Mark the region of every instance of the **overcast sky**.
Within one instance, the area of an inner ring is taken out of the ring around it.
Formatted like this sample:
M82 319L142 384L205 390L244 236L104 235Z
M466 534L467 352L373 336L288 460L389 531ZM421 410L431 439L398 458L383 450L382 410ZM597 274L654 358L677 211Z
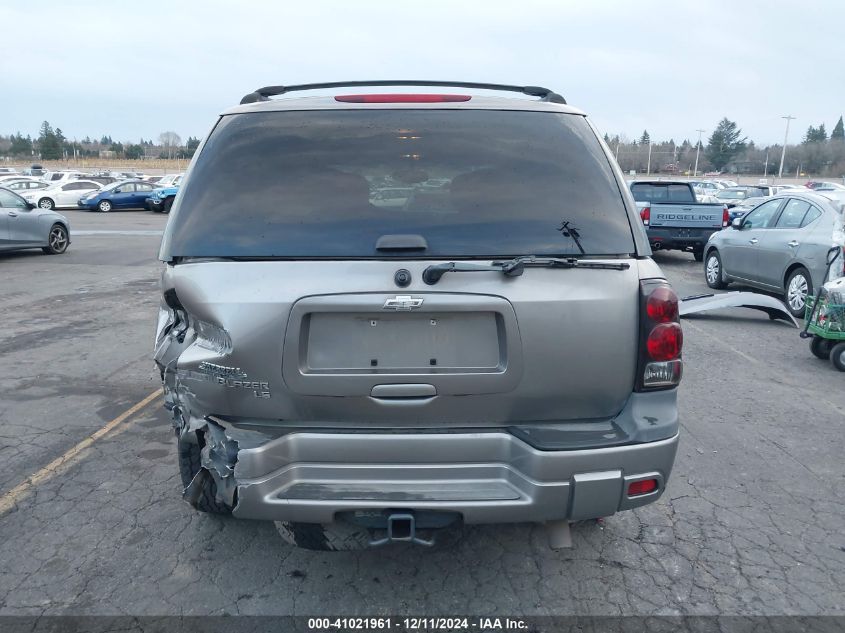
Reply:
M625 1L593 0L448 2L407 0L330 2L319 0L264 2L211 0L191 1L0 0L0 133L36 134L43 119L60 128L69 138L109 134L122 141L155 138L164 130L174 130L184 138L205 135L219 112L238 102L242 95L263 85L351 79L442 79L544 85L562 93L570 103L587 111L601 131L637 137L647 128L653 139L695 140L698 127L710 131L724 115L738 123L744 134L759 144L782 142L785 114L794 115L789 141L798 141L810 124L825 123L829 132L845 108L845 0L823 0L801 3L772 0Z

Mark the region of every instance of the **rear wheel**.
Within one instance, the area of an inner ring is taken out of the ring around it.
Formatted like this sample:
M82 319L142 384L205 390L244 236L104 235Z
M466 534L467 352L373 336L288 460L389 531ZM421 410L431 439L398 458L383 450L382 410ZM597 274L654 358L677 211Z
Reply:
M792 271L788 277L785 285L786 305L790 313L797 318L803 318L805 315L805 310L807 297L812 294L813 290L811 278L809 272L804 267L799 267Z
M823 338L819 336L813 336L810 342L810 350L813 355L822 360L828 360L831 355L831 351L834 343L832 340Z
M723 280L722 271L722 263L719 253L714 249L707 254L705 265L705 279L708 286L714 289L724 289L727 285Z
M200 486L200 493L194 506L198 510L202 512L225 515L231 514L232 508L217 499L217 487L212 475L201 467L201 452L202 446L198 443L193 443L177 437L178 460L181 480L183 487L187 488L197 476L201 478L195 483Z
M845 342L839 342L832 346L830 353L830 362L838 371L845 371Z
M693 255L696 262L702 262L703 260L703 249L699 248L694 248L692 252Z
M38 203L38 207L42 209L50 210L54 209L55 205L54 201L50 198L45 197L45 198L40 199Z
M65 252L69 244L69 241L67 229L63 226L59 224L55 224L51 228L48 238L48 246L42 248L43 252L47 254L61 254Z
M111 211L113 207L111 202L107 200L103 200L98 203L97 207L100 212L106 213Z

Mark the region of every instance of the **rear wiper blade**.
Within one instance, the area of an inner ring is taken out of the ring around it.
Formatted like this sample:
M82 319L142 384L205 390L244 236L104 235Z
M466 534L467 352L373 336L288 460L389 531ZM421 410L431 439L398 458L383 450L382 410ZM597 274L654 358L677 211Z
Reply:
M450 262L428 266L423 272L422 279L428 285L436 284L446 272L475 272L492 271L501 272L505 275L511 277L521 276L527 267L579 268L613 270L626 270L630 268L630 264L622 262L616 263L589 261L573 257L567 258L527 256L520 256L510 260L500 261L495 261L490 265L473 264Z

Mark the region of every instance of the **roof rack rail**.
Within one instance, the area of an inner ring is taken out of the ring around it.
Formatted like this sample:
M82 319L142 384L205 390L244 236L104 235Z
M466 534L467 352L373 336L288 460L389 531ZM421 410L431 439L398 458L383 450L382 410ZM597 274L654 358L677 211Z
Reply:
M240 103L245 104L263 101L268 101L270 97L284 94L289 92L344 87L390 86L416 86L455 87L516 92L532 96L540 97L541 101L566 104L565 99L560 95L547 88L536 86L521 86L485 83L448 81L400 80L378 80L374 81L348 81L304 84L285 86L279 85L260 88L246 95L241 99Z

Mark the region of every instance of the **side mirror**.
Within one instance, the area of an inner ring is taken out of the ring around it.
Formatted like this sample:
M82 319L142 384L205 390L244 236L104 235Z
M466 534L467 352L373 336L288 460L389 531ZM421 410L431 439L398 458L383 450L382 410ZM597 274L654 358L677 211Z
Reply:
M742 218L734 218L731 223L732 228L737 230L741 230L742 226Z
M37 205L36 204L31 202L27 202L26 204L26 208L29 210L31 210L35 209Z
M114 193L117 194L122 193L122 190L119 188L118 188L114 190Z

